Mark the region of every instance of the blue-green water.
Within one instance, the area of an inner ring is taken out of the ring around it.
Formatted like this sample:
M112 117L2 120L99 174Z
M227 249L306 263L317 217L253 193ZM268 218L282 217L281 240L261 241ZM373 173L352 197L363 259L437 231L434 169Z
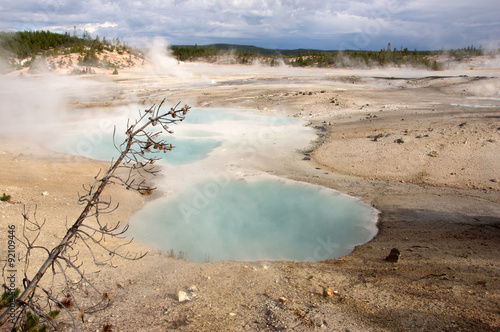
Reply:
M97 160L110 160L119 156L119 153L114 146L112 134L103 134L99 140L92 140L84 133L74 133L65 139L52 145L52 149L62 152L83 156ZM168 143L172 144L175 148L165 154L161 153L155 155L151 154L151 156L161 157L164 162L174 165L178 165L190 163L199 160L205 159L210 152L221 145L220 140L201 137L195 138L187 138L171 136L166 137ZM117 142L123 142L124 136L120 139L117 139ZM178 148L180 145L182 148Z
M216 109L194 109L189 112L184 121L171 126L174 131L173 135L163 134L162 138L177 147L165 154L159 154L155 155L162 158L163 162L173 165L185 164L204 159L215 149L220 146L226 138L225 134L237 125L248 123L254 126L260 126L268 129L274 127L279 128L298 122L294 119L256 115L254 111L248 110ZM120 155L113 143L113 124L125 125L127 119L117 119L113 121L109 119L86 121L75 125L73 130L66 130L58 134L57 139L49 147L55 151L83 156L98 160L110 160ZM116 131L115 142L118 146L125 140L124 129Z
M363 243L371 239L375 233L375 210L355 199L320 187L296 183L289 183L273 180L259 180L254 182L238 181L213 181L200 184L192 188L188 188L173 199L160 199L151 203L132 217L128 234L137 240L165 251L172 250L185 252L189 260L196 262L228 260L280 260L319 261L348 255L355 245Z
M462 104L450 104L453 106L458 106L472 108L499 108L500 106L498 105L480 105Z
M249 121L277 125L284 125L293 123L297 123L295 119L284 117L277 117L256 115L256 111L252 110L241 109L237 110L233 109L212 109L208 108L206 109L192 109L188 114L182 124L209 124L221 121L237 122L242 121Z

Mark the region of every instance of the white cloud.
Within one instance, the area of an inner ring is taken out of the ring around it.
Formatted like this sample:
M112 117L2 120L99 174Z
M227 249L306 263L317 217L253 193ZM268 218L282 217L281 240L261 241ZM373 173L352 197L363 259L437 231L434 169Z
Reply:
M463 47L477 40L486 39L498 44L500 37L500 27L497 23L500 16L500 3L489 0L477 0L473 2L466 0L445 0L438 2L427 0L335 0L142 0L124 0L119 2L111 0L90 0L83 2L64 0L21 1L2 3L3 9L0 13L0 29L45 29L55 27L72 30L75 24L80 31L85 29L91 33L109 37L119 37L127 39L148 38L163 36L175 44L194 43L235 42L239 41L275 47L319 47L338 48L341 42L355 45L355 39L369 41L361 47L377 49L397 39L410 48L441 48L441 44L448 44L452 47Z
M92 34L96 32L101 28L114 28L118 26L116 23L109 22L105 22L103 23L88 23L84 25L83 26L84 30L85 30Z
M102 23L88 23L81 25L77 27L77 31L81 34L84 30L91 34L94 34L100 30L98 29L107 28L115 28L119 25L118 24L111 22L106 22ZM55 25L51 26L46 26L41 28L44 30L48 30L54 32L60 32L58 33L64 32L73 31L75 26L60 26Z

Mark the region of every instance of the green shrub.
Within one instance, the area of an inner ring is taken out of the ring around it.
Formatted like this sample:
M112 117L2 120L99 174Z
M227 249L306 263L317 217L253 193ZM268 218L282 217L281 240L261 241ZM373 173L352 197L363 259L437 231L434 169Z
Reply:
M23 327L23 331L34 332L44 332L48 331L48 327L44 324L40 326L39 323L40 318L32 313L29 310L26 314L26 319ZM0 301L0 308L6 307L10 305L12 301L12 293L7 289L1 296ZM61 310L53 310L55 311L50 311L48 315L51 319L55 319L59 314ZM14 298L18 297L20 293L20 289L16 288L14 292ZM17 329L13 329L12 331L17 331Z
M6 195L4 192L2 197L0 197L0 201L7 202L9 202L11 198L11 196L10 195Z
M7 290L1 295L0 302L0 308L6 307L9 306L12 301L12 293L8 290ZM20 289L18 288L16 288L14 292L14 297L16 298L20 293Z

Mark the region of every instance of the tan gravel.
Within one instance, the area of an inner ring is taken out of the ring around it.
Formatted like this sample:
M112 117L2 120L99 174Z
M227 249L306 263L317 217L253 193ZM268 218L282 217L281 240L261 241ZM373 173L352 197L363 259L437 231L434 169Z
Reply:
M160 78L143 86L137 86L138 72L123 73L109 80L113 93L140 96L142 103L157 102L160 96L198 106L255 108L266 114L276 114L304 119L321 135L308 151L297 151L278 161L267 160L251 167L286 178L322 185L359 198L381 211L377 238L358 247L349 256L316 263L292 262L219 262L199 264L173 258L135 242L129 248L136 252L148 250L149 254L140 261L117 261L117 268L93 267L89 252L81 250L80 257L88 271L102 270L91 280L113 298L112 304L104 311L84 316L83 331L100 331L104 324L113 324L113 331L237 331L314 330L337 331L498 331L500 327L500 166L500 81L496 77L478 78L469 72L455 73L418 73L417 77L396 70L383 77L379 73L324 70L320 69L261 72L254 68L223 66L216 73L193 65L191 69L198 73L182 82L179 89L165 87L158 89ZM0 203L1 232L0 243L6 243L7 224L21 225L20 213L25 205L47 220L39 243L54 246L66 230L65 221L71 222L82 208L76 204L77 192L108 164L50 152L36 145L9 141L3 138L0 144L0 193L11 194L13 203ZM114 186L108 194L122 205L110 220L125 221L149 199ZM196 297L189 301L178 302L178 291L188 292L192 285L196 286ZM384 261L393 247L401 252L398 263ZM190 85L199 78L215 80L217 84ZM31 257L32 267L41 263L42 255ZM110 105L122 103L123 99L115 98ZM494 106L476 108L457 105ZM0 245L3 258L6 245Z

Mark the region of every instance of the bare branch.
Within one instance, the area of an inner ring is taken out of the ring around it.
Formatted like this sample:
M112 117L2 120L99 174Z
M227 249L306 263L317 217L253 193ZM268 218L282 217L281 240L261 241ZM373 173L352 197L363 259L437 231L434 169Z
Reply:
M77 322L72 311L52 294L52 288L44 289L38 284L49 269L52 273L52 285L56 280L56 275L62 275L67 293L79 311L79 316L82 321L85 313L102 310L111 302L108 293L101 293L92 283L81 269L83 262L79 262L79 253L74 246L79 242L90 252L95 265L113 264L114 257L132 260L142 259L146 254L119 253L121 249L133 240L130 240L111 248L104 244L106 237L119 238L127 231L128 225L121 227L120 222L110 225L101 222L100 217L115 211L119 205L112 205L112 201L101 200L101 196L107 185L115 183L145 195L151 194L156 188L147 184L146 175L154 175L159 171L154 165L158 158L151 155L170 152L175 147L160 136L163 131L171 135L170 125L183 120L190 108L187 105L178 110L179 103L163 114L161 110L165 99L157 107L154 105L139 113L138 119L127 122L126 139L120 144L116 144L116 126L113 131L113 145L121 153L116 160L112 160L109 168L104 173L101 169L94 178L94 182L87 186L83 185L84 193L78 197L77 203L83 206L82 212L67 231L59 244L51 249L35 245L46 221L38 222L36 215L36 207L32 214L26 207L22 214L24 219L22 236L19 240L27 250L24 259L25 269L24 288L19 296L13 300L13 307L17 317L13 327L21 328L29 315L35 315L53 328L58 329L56 322L46 310L54 305L63 309L71 318L74 329L78 330ZM99 301L87 309L82 309L71 287L76 283L71 282L68 274L72 270L80 279L76 284L89 286L92 291L99 296ZM28 277L30 263L29 258L32 252L39 249L47 253L47 258L32 278ZM12 306L0 308L0 325L5 324L12 311ZM110 258L99 261L94 252L97 247L107 253ZM125 174L114 174L118 169L125 169ZM39 302L45 299L46 305L40 307ZM160 130L150 130L149 128L159 126ZM37 289L41 289L41 293L36 293Z

